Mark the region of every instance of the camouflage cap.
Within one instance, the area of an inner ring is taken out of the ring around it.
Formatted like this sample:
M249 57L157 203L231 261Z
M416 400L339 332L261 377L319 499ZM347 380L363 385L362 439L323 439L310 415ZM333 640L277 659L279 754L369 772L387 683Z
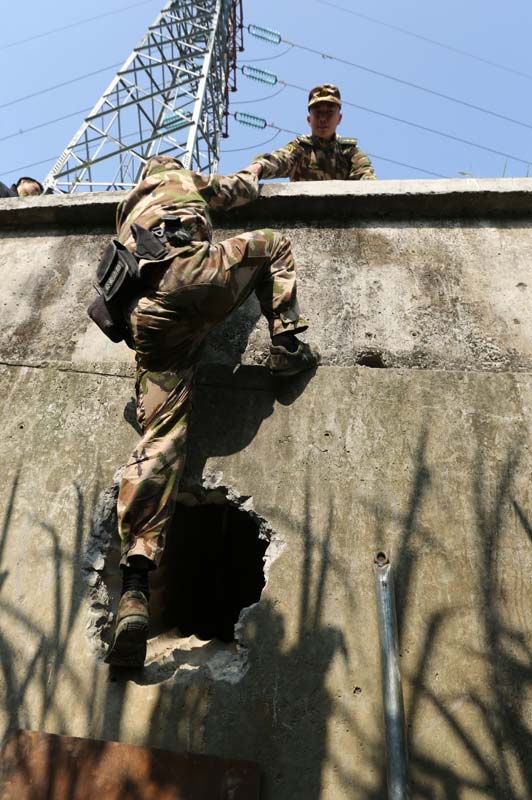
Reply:
M324 84L315 87L310 91L308 99L308 108L320 102L328 102L336 105L341 106L341 97L339 89L335 86L331 84Z

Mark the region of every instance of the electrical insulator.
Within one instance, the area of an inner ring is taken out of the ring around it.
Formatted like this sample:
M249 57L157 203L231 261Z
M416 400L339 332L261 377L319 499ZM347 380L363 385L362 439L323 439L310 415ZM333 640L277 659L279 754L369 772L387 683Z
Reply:
M241 112L235 112L235 119L242 124L250 126L256 128L263 129L267 127L267 122L265 119L252 115Z
M269 71L246 65L245 64L242 68L243 75L249 78L272 86L276 84L278 80L277 76L273 73Z
M162 123L164 128L171 131L175 131L188 125L191 124L192 118L192 114L185 112L185 115L171 114L166 116Z
M253 36L273 44L280 44L282 40L281 34L278 32L271 29L249 24L248 28L248 32Z

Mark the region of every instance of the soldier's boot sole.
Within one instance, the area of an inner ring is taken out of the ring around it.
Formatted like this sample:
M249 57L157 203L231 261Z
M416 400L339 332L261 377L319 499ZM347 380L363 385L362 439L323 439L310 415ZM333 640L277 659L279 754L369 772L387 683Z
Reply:
M304 366L296 367L288 369L282 370L270 369L270 374L274 377L288 377L296 375L309 370L313 369L320 365L315 363Z
M305 371L311 370L317 367L321 362L321 356L318 350L300 341L298 350L294 352L290 352L282 346L270 346L270 353L269 367L271 376L288 377L293 376Z
M106 663L115 666L131 668L142 668L146 657L148 626L146 617L131 615L118 622L112 644L105 658Z

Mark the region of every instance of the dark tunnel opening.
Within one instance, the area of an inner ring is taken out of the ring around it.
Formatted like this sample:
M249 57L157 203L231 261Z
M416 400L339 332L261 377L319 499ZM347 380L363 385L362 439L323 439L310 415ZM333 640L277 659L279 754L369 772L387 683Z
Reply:
M166 549L156 582L152 605L154 627L160 631L177 628L182 637L194 635L201 640L217 639L223 642L232 642L235 638L235 627L241 611L259 600L265 584L264 567L264 556L269 543L265 538L260 538L260 523L250 514L238 506L227 502L220 504L178 505L166 541Z

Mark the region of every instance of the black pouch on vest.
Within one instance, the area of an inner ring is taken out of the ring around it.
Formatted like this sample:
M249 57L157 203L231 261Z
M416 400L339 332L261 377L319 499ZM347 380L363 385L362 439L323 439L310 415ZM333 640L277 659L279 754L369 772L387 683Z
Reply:
M131 284L139 281L140 277L138 262L134 255L117 240L113 239L107 247L97 267L95 288L107 303L120 293L126 292L131 289Z
M98 295L89 306L87 310L88 315L109 339L114 342L119 342L128 338L128 330L120 307L111 301L110 303L106 302L102 296Z
M95 287L99 295L90 305L87 310L90 317L106 336L114 342L127 341L129 332L124 318L123 309L126 304L140 288L140 274L137 259L117 240L112 240L107 247L97 267Z

